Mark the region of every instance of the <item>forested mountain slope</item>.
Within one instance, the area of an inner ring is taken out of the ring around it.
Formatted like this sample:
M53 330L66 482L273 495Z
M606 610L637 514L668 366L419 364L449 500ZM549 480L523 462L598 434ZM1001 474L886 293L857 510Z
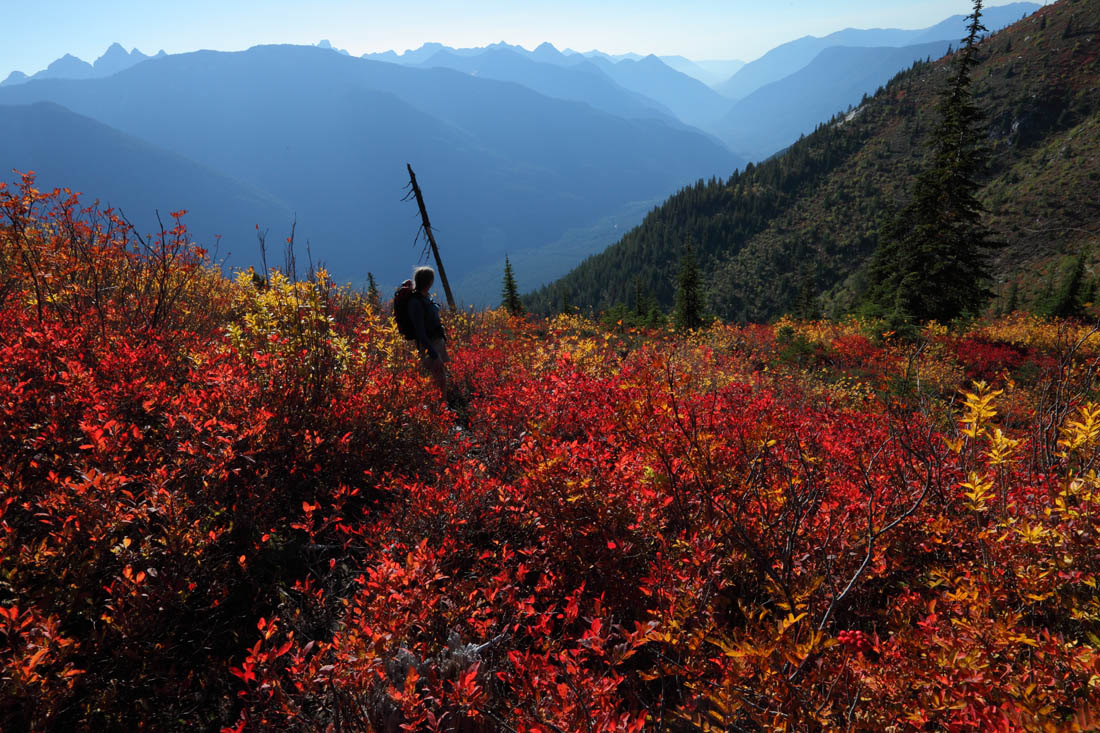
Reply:
M935 103L949 73L950 58L904 71L864 105L829 122L779 156L723 179L697 183L673 196L607 252L584 261L571 275L529 297L530 306L549 311L566 302L576 306L604 308L616 303L632 304L637 292L651 292L666 309L672 304L675 273L686 241L693 241L709 290L709 304L715 314L726 319L765 320L810 304L833 314L847 309L860 286L858 271L875 246L878 228L895 206L906 198L936 121ZM986 221L1005 245L997 255L995 289L1003 295L1015 279L1023 283L1016 296L1027 301L1049 282L1046 268L1057 265L1061 257L1096 243L1100 217L1100 0L1061 0L981 43L981 65L974 71L974 92L987 117L991 166L981 179L981 197L989 210Z

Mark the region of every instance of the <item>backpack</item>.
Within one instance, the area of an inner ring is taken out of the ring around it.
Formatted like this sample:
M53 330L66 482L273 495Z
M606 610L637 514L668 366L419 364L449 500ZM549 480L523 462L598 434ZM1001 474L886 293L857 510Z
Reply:
M400 334L408 340L416 339L415 331L409 315L409 301L415 292L411 280L407 280L395 291L392 303L392 316Z

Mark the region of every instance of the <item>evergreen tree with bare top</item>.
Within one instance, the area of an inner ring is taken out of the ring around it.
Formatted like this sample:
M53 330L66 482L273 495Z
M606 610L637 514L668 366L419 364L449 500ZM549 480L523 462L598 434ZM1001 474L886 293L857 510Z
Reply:
M955 57L952 78L938 106L939 122L935 133L930 165L916 178L909 203L898 211L880 234L879 245L867 269L869 285L864 308L871 314L885 317L892 328L901 328L932 320L947 323L963 315L976 314L989 296L989 252L995 245L981 221L983 209L976 196L979 186L975 179L985 167L987 151L984 145L983 116L971 95L971 71L979 62L977 57L980 35L986 30L981 22L982 0L974 0L974 11L968 16L967 35Z
M525 314L525 309L519 295L512 267L506 255L502 292L502 297L501 306L507 309L509 313L515 316L521 316Z

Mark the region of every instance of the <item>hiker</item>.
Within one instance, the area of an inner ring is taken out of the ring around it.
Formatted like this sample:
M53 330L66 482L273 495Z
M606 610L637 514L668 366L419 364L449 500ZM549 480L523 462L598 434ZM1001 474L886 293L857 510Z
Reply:
M408 315L412 331L420 351L422 367L429 373L444 398L446 398L447 384L446 363L448 359L445 333L441 322L439 305L430 298L429 292L435 278L434 270L429 267L420 267L415 270L413 280L413 292L407 300Z

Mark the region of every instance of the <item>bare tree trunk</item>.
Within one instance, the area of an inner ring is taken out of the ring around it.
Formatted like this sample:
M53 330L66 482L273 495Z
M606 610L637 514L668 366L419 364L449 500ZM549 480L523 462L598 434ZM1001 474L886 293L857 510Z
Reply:
M416 199L422 219L422 226L427 238L434 256L437 270L445 292L449 307L452 311L457 310L456 304L449 284L431 227L421 191L417 183L411 164L407 164L411 187Z

